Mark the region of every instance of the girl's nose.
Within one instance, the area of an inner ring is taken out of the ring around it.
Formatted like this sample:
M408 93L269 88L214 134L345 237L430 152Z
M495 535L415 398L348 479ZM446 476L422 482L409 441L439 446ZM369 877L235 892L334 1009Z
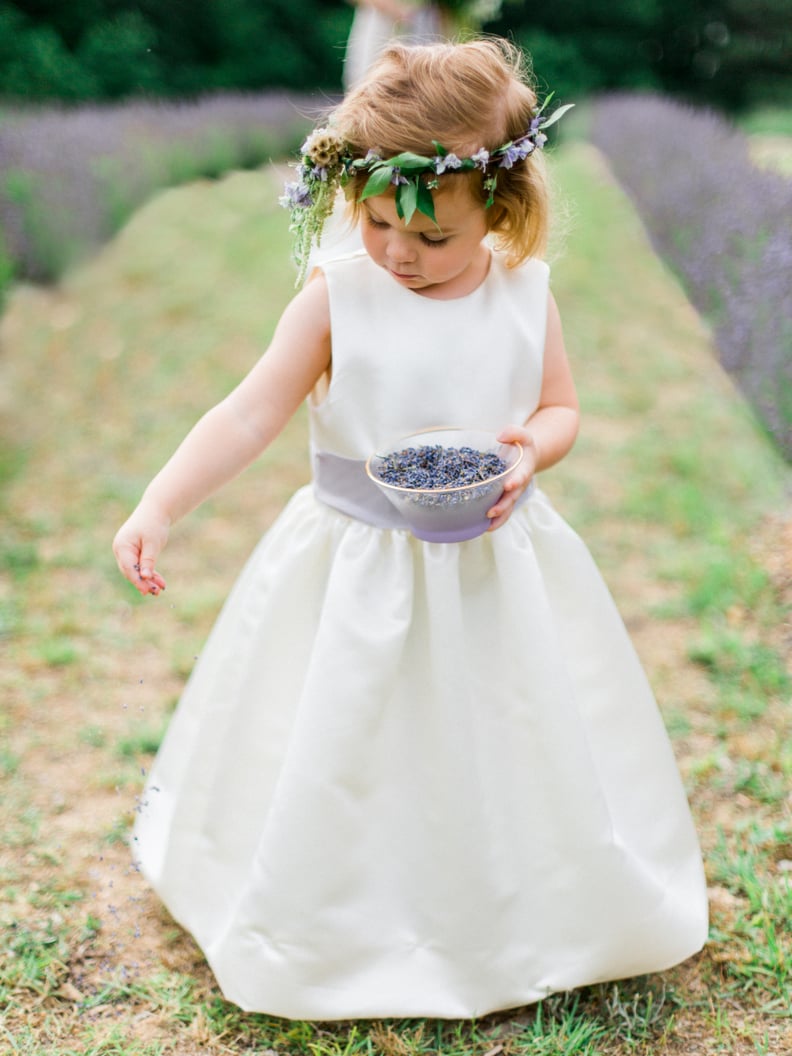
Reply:
M406 263L415 259L415 250L412 239L405 233L398 231L392 231L389 240L387 250L389 258L396 263Z

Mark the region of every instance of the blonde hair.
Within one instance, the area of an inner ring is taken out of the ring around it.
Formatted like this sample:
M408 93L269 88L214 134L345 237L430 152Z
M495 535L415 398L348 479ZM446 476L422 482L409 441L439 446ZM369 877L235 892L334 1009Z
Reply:
M525 56L515 45L497 37L457 43L410 46L389 44L363 80L330 115L331 124L355 157L365 157L370 149L386 159L406 150L432 157L436 152L434 141L458 156L470 156L482 147L491 151L525 134L538 106ZM511 267L533 256L542 256L546 248L549 223L549 194L542 151L536 150L529 158L508 168L493 167L490 174L497 174L497 187L492 205L486 211L487 224ZM480 170L440 176L440 186L447 179L467 179L474 199L484 205L488 196ZM369 174L365 172L354 175L347 189L355 216L360 208L358 199Z

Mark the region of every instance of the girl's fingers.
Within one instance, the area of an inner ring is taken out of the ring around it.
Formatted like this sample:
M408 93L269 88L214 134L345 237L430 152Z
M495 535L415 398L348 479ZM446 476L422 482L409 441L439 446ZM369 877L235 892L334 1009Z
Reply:
M527 474L519 474L505 483L503 492L497 502L486 514L491 521L489 530L499 527L508 519L518 500L530 483L531 476Z
M133 583L142 594L151 594L156 595L166 589L166 583L162 576L154 569L147 569L145 577L143 574L143 570L136 566L135 571L136 578Z
M166 583L162 576L155 570L148 570L145 577L140 566L135 565L133 569L133 577L128 577L136 588L144 595L149 594L157 595L162 591L166 589Z
M119 569L124 576L131 582L135 583L139 578L139 553L138 548L130 544L125 544L117 541L114 544L113 549Z
M508 517L515 505L520 492L516 494L505 492L498 501L486 514L491 520L490 528L497 527Z
M506 511L500 513L491 519L489 527L486 531L492 531L497 529L503 525L508 520L511 513L511 508Z
M518 442L524 445L528 440L529 435L525 427L513 425L507 427L498 434L496 439L500 442L505 443L509 443Z
M535 443L529 431L524 426L512 425L503 429L497 436L497 440L503 443L517 442L521 444L527 456L513 474L511 474L504 485L504 489L499 499L487 513L490 522L489 531L496 529L507 521L520 497L528 486L534 474L536 463ZM527 454L532 448L534 453Z
M156 594L166 589L166 583L162 576L154 570L149 581L149 593Z
M114 550L118 566L121 572L142 595L152 594L156 595L166 588L165 580L154 568L154 555L149 547L147 554L145 544L141 546L136 543L125 543L118 540L114 546Z
M144 545L144 553L135 569L138 582L135 584L142 593L156 595L167 587L165 581L154 567L155 556L149 549L147 553Z
M148 580L152 579L155 573L154 567L156 558L158 555L159 550L144 540L141 550L139 565L141 578Z

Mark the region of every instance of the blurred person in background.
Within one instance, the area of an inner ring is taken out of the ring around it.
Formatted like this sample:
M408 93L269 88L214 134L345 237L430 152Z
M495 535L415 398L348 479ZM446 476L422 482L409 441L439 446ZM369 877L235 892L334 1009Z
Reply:
M500 8L500 0L445 0L439 3L428 0L350 0L356 7L345 55L343 82L345 92L358 83L386 44L394 37L399 37L403 42L415 44L429 43L452 38L465 29L477 29L484 21L496 17Z

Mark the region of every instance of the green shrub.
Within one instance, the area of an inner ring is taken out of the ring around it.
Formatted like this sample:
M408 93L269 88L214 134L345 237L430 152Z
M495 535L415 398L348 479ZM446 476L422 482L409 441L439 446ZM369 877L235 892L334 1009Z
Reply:
M2 311L6 294L12 282L14 274L14 270L13 263L7 249L3 238L2 231L0 231L0 311Z

